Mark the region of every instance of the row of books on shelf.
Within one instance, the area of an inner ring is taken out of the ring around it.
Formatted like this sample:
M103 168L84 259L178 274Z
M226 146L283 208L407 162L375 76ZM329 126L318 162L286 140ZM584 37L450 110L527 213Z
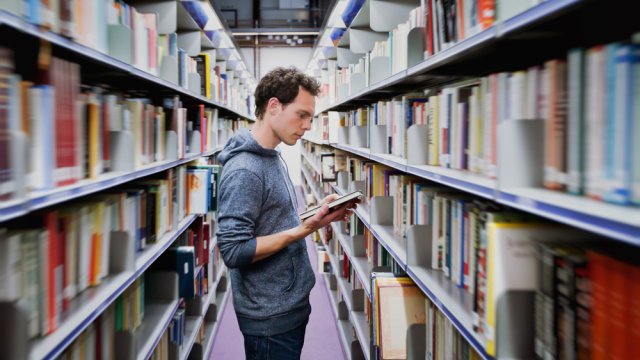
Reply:
M352 304L352 309L361 309L366 315L368 329L360 329L371 334L371 344L360 344L364 348L373 347L374 353L370 358L378 359L408 358L410 354L416 355L424 353L427 359L480 359L479 355L462 335L453 327L452 323L432 302L428 300L417 285L409 278L402 275L401 269L393 272L369 272L372 285L372 297L363 296L363 304ZM328 244L324 245L332 248L331 255L323 248L318 252L321 273L334 274L337 278L348 283L347 291L362 290L361 280L356 275L350 260L343 251L341 245L328 234ZM425 349L408 348L409 344L416 343L407 341L410 327L416 324L425 325L426 342L416 342L425 344ZM329 260L329 256L338 256L343 269L333 269ZM358 298L350 294L343 294L337 286L338 298L343 299L348 296L353 301ZM380 251L386 253L386 257L390 257L382 247ZM389 269L388 265L376 269ZM381 263L391 264L388 260ZM361 324L352 324L357 327Z
M461 41L490 27L497 21L503 21L543 1L513 0L484 0L480 1L464 0L449 1L443 0L421 0L420 6L409 11L405 21L399 23L393 30L389 31L387 39L375 41L370 51L363 54L354 54L358 60L347 66L339 67L336 60L327 60L320 73L320 80L325 86L327 98L321 101L325 107L353 93L350 83L353 74L364 74L364 86L368 86L375 82L402 71L452 46ZM332 32L332 38L336 47L345 30ZM341 89L339 85L348 85L348 91ZM376 61L383 66L372 66ZM381 11L376 8L368 11ZM358 3L361 7L365 2Z
M83 179L92 179L111 171L131 170L169 159L183 158L188 154L210 150L226 142L231 132L249 125L247 120L223 118L218 115L218 109L198 105L185 107L177 96L164 99L162 104L154 105L150 99L130 97L95 87L81 87L79 65L53 57L50 68L35 83L13 72L13 63L10 50L2 48L0 52L0 81L7 86L8 96L0 100L3 110L0 116L0 199L19 198L28 191L48 190L61 186L69 185ZM170 143L168 133L176 136Z
M184 33L167 27L168 8L151 4L133 1L133 6L120 0L105 0L97 1L81 0L75 1L64 0L54 3L31 1L25 2L22 13L17 9L10 9L30 22L74 40L81 44L110 55L149 73L164 78L210 99L226 104L242 113L250 114L250 109L245 100L252 95L241 83L236 71L228 68L227 61L216 61L216 49L205 49L199 54L193 54L192 45L183 43L184 49L179 47L179 39ZM190 16L201 16L201 7L185 6L186 10L197 11ZM215 31L203 31L203 36L209 36L209 42L213 41ZM200 50L200 36L192 37ZM179 1L174 6L183 6ZM174 17L179 17L174 9ZM197 74L196 79L190 74Z
M137 279L91 324L78 337L60 356L61 359L115 359L117 355L116 341L118 332L132 332L141 326L145 312L145 277L144 275Z
M169 357L169 352L176 353L182 348L185 341L186 315L202 315L202 310L198 307L192 309L193 305L189 303L190 299L205 299L210 292L216 289L212 287L218 272L222 270L219 254L213 254L210 248L202 245L212 235L214 222L209 214L196 220L185 233L138 278L92 323L80 334L62 354L60 358L67 359L114 359L122 357L129 358L132 353L136 358L135 350L140 348L140 342L145 342L149 340L137 334L145 319L145 308L155 304L169 306L174 299L178 304L175 314L171 315L169 323L154 351L156 357L162 359L177 358L173 356ZM46 312L46 297L39 297L37 314L29 313L28 326L31 332L40 325L34 320L47 321L41 315ZM37 285L37 274L23 279ZM146 325L152 327L162 326L162 322Z
M489 201L478 199L470 195L405 175L377 164L362 165L364 169L372 168L371 177L362 173L359 164L350 160L351 166L351 180L365 180L371 207L376 197L392 197L393 214L391 223L376 225L393 226L395 239L375 239L365 224L356 218L343 231L351 237L364 234L366 245L365 255L372 267L384 265L379 256L385 253L379 242L395 241L406 246L407 252L414 248L411 242L421 244L417 247L425 252L423 260L406 260L409 267L416 266L439 274L470 297L468 312L472 315L473 331L490 356L508 356L514 354L499 354L500 344L516 341L523 344L516 355L531 358L536 354L541 358L572 356L566 354L596 354L608 356L604 349L616 348L615 353L624 358L635 341L636 333L623 330L624 324L637 323L629 295L634 291L633 279L637 266L635 250L579 230L540 219L532 215L511 210ZM516 319L505 315L504 306L521 306L523 314ZM420 229L412 239L406 231L411 227ZM510 294L519 291L527 294L522 300ZM509 327L510 339L499 326ZM522 330L536 326L536 334Z
M427 359L480 359L481 357L469 343L455 328L450 320L424 295L420 289L410 278L389 272L374 272L371 279L373 292L372 311L375 315L372 322L372 340L375 351L373 359L383 359L406 358L409 351L414 351L420 354L424 353ZM425 326L425 349L407 349L410 327L417 324Z
M30 336L43 336L52 332L60 325L61 315L69 306L72 300L87 288L98 286L109 276L133 268L113 270L114 258L133 259L148 246L158 242L167 232L177 230L179 221L189 214L210 214L215 212L219 169L217 165L193 165L174 168L151 179L140 180L48 210L40 211L4 224L0 233L0 244L4 250L0 263L2 279L0 283L0 293L2 301L17 301L24 304L31 315ZM178 242L195 248L195 267L208 262L208 254L213 232L210 225L196 219L196 225L184 233Z
M409 94L342 114L339 125L347 127L368 126L368 134L357 144L370 147L374 152L391 154L407 160L411 153L420 153L425 162L417 165L430 165L463 170L493 178L497 176L499 151L511 151L499 147L509 137L518 137L517 130L511 128L527 121L535 121L543 136L533 139L534 145L522 146L530 150L521 161L523 167L536 166L540 153L544 153L544 161L538 173L544 174L538 186L619 204L638 204L640 195L638 191L640 160L633 138L640 126L637 122L636 110L632 105L637 97L634 85L636 81L633 70L637 65L638 46L631 42L619 42L583 49L571 49L566 59L555 59L522 71L497 73L472 81L421 94ZM411 142L408 135L412 131L417 131L420 140ZM539 182L535 179L525 179L528 183Z

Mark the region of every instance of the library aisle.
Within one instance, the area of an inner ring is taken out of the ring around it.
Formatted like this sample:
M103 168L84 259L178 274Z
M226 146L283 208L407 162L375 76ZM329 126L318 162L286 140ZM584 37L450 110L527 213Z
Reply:
M330 314L332 312L325 281L317 271L317 253L315 245L308 236L307 241L307 248L312 266L316 272L316 284L311 292L310 299L312 311L306 332L305 343L302 354L302 359L309 360L331 359L336 360L344 359L345 355L341 346L335 320ZM244 359L243 340L234 311L231 295L227 304L219 318L221 328L226 330L219 332L214 341L210 360L222 359L229 360ZM303 208L301 199L302 195L298 189L299 208Z

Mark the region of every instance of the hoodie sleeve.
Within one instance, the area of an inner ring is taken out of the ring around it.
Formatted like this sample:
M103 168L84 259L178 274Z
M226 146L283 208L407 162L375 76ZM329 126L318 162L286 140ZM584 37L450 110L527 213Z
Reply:
M261 179L255 174L247 170L241 169L230 172L222 177L219 192L219 198L218 229L216 233L218 245L225 264L230 268L242 267L251 264L255 255L256 248L255 225L260 215L261 203L263 187Z

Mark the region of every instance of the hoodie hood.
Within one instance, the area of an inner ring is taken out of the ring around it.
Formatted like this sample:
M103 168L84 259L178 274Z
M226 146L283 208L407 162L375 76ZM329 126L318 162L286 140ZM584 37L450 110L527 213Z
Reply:
M255 140L248 129L242 129L228 141L221 152L218 156L219 161L223 165L229 160L236 155L243 152L248 152L263 156L271 157L278 156L279 152L277 150L264 148Z

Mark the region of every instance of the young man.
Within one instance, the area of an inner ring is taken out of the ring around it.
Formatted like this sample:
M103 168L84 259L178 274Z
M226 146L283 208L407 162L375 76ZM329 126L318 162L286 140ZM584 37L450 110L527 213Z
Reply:
M234 306L241 331L244 337L246 359L299 359L304 341L305 331L311 309L308 296L315 283L315 276L310 264L304 237L334 221L346 218L354 205L329 213L326 205L313 217L301 223L298 214L295 191L287 173L286 165L275 148L282 142L293 146L310 127L315 108L315 97L321 91L318 82L294 69L277 68L262 78L255 91L257 121L250 132L245 130L230 139L218 158L223 165L220 185L217 241L223 260L229 269L233 292ZM325 204L335 199L337 195L330 195L321 202Z

